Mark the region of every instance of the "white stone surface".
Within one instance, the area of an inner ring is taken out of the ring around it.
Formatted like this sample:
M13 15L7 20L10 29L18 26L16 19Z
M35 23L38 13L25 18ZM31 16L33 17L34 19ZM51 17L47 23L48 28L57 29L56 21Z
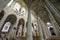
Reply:
M9 28L10 28L11 24L10 22L6 22L4 25L3 30L2 28L2 32L8 32Z

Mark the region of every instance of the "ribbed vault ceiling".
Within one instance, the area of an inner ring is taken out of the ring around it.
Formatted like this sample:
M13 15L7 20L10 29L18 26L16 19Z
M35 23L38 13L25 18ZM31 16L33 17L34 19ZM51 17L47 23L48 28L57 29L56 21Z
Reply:
M47 18L48 14L48 13L45 8L43 4L43 0L23 0L28 7L29 8L30 8L37 14L35 15L39 15L40 18L45 22L50 21L48 17Z

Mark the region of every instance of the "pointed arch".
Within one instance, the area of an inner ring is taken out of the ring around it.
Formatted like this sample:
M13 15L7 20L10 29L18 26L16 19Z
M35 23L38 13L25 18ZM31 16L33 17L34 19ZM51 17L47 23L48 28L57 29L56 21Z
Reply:
M9 32L10 28L13 27L13 26L16 23L17 17L13 14L7 16L7 17L4 23L2 26L1 30L3 30L3 33L5 33L5 32ZM4 29L4 28L6 28ZM2 32L2 31L1 32Z

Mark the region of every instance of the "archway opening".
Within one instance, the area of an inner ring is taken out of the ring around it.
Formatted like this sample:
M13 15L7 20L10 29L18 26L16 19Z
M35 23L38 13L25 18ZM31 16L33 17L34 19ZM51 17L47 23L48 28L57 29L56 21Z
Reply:
M1 31L2 29L2 33L6 33L9 32L10 28L15 24L17 19L15 15L11 15L7 16L7 17L3 25Z
M15 15L11 15L7 16L7 17L3 25L2 26L1 31L0 29L1 34L0 32L0 37L7 37L9 32L10 32L12 27L16 22L17 19Z
M49 29L51 33L51 35L55 36L56 35L53 28L51 26L50 29Z
M39 33L37 29L37 24L36 23L32 23L32 28L33 40L40 40L39 35Z
M23 18L22 18L18 21L18 25L16 35L21 36L22 36L24 32L23 29L24 31L24 26L25 22Z

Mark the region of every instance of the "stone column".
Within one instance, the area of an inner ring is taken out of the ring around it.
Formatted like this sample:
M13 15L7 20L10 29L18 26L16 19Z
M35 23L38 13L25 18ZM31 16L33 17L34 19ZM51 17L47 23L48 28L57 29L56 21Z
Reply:
M33 40L32 34L32 30L31 19L31 12L32 11L28 10L28 15L27 26L27 40Z
M39 16L37 19L37 20L39 32L41 39L39 40L44 40L43 35L42 28Z
M46 5L45 3L44 5L45 7L49 13L50 16L49 17L54 27L56 34L59 36L60 33L59 28L60 30L59 26L53 16L50 11Z

